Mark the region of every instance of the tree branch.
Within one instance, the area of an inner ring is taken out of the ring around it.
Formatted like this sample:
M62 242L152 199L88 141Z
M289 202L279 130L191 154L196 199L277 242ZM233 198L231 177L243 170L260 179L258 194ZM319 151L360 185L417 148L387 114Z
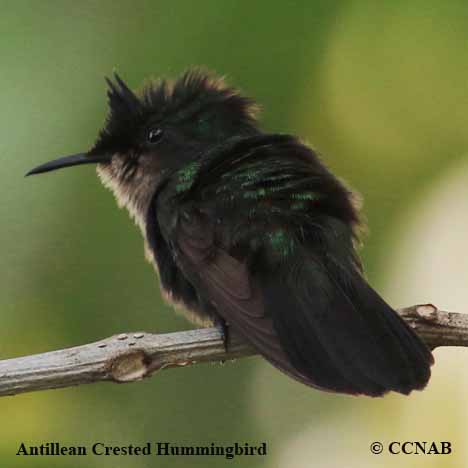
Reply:
M224 361L256 354L254 349L237 336L231 336L226 350L219 330L215 328L206 328L165 334L135 333L124 333L93 343L66 349L0 361L0 396L11 395L40 390L65 387L102 381L129 382L143 379L158 370L173 367L191 365L199 362ZM451 313L441 311L431 304L425 304L402 309L397 312L431 348L442 346L468 346L468 314Z

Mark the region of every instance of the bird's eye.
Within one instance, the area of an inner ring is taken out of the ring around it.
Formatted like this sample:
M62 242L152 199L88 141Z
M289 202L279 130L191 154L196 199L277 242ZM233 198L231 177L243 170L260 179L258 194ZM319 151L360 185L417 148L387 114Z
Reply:
M150 129L147 135L147 139L149 143L154 144L160 141L163 135L163 132L160 128Z

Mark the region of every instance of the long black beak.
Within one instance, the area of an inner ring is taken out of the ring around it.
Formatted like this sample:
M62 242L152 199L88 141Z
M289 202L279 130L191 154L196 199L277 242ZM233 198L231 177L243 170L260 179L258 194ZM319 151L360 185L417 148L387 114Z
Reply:
M79 153L54 160L41 165L29 171L26 175L27 176L43 173L56 170L62 168L85 164L98 163L103 162L107 162L111 159L107 156L99 155L90 155L86 153Z

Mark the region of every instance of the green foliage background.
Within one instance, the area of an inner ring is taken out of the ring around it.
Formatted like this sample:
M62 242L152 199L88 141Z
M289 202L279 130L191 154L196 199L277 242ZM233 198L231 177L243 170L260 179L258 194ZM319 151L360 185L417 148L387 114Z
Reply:
M463 0L307 1L273 2L269 1L68 1L0 0L0 221L0 358L36 353L95 340L123 331L140 330L164 332L190 328L189 324L162 303L154 272L144 260L140 235L88 167L29 179L22 178L27 169L52 158L89 148L106 114L104 77L115 69L135 88L148 76L175 76L191 65L204 65L222 74L262 104L264 129L298 134L317 148L332 169L363 193L371 234L362 253L370 280L378 288L386 265L384 255L394 233L402 230L400 215L465 154L468 147L468 4ZM389 420L402 417L401 397L391 396L382 400L365 400L325 394L307 389L268 369L255 358L221 366L207 365L166 371L148 381L126 385L101 384L0 399L0 465L12 468L23 466L65 467L88 466L219 466L227 462L218 459L72 458L58 457L28 458L15 456L18 445L55 441L65 444L88 444L98 441L119 445L157 440L194 444L267 441L271 450L267 459L236 459L229 464L272 467L289 438L311 423L329 428L331 440L338 436L341 415L352 415L356 434L364 426L373 428L376 437ZM370 460L368 436L360 438L353 454L364 463ZM348 455L337 443L327 466L342 466ZM461 466L458 458L444 458L442 467ZM415 460L406 458L403 466L419 466ZM312 438L306 443L319 451Z

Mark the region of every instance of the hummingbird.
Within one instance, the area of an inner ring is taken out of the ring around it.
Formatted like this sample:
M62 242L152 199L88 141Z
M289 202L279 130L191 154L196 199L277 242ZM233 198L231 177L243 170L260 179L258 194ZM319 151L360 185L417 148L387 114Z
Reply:
M26 175L32 175L83 164L95 164L102 183L113 192L120 207L125 207L142 232L147 259L155 266L165 298L185 310L189 319L202 326L217 325L222 331L226 346L231 332L239 335L276 368L305 385L325 391L355 395L381 396L390 391L406 394L426 387L434 359L427 346L366 281L357 251L363 226L357 194L331 172L313 149L293 135L265 132L259 127L257 103L211 72L196 68L189 70L176 80L152 80L135 92L115 73L113 79L106 78L109 111L103 127L90 151L60 158L39 166Z

